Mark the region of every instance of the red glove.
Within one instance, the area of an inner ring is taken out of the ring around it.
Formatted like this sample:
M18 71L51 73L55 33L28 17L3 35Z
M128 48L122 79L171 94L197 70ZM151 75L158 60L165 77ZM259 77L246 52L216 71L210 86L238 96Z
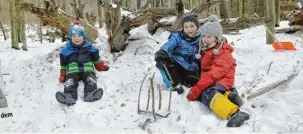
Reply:
M95 65L96 70L101 71L108 71L109 70L109 66L103 64L105 63L102 61L101 61L96 64Z
M202 77L195 86L190 89L190 91L187 96L187 99L191 101L197 100L205 89L212 85L214 82L210 76L206 75L202 76Z
M200 89L196 86L195 86L193 87L192 87L187 95L187 99L190 101L194 101L198 99L202 93L202 89Z
M60 73L59 82L63 83L65 81L66 71L62 69L61 68Z

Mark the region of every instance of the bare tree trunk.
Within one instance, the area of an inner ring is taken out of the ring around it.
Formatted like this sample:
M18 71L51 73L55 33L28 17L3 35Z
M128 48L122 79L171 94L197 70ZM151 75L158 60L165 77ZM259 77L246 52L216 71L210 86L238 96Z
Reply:
M157 7L156 1L158 0L152 0L151 7L152 5L152 9L153 8Z
M280 25L280 14L281 16L280 9L280 3L281 1L280 0L276 0L275 3L275 10L276 18L275 27L279 27Z
M202 4L201 0L196 0L196 4L195 9L198 5Z
M230 5L231 17L236 18L234 17L239 17L240 15L239 10L240 12L239 6L240 8L239 4L239 0L230 0Z
M11 36L12 48L17 49L19 49L18 42L18 20L17 9L16 0L9 0L10 9L11 23Z
M42 30L42 24L40 20L39 23L38 31L39 29L38 34L40 41L41 45L43 42L43 37L42 33L43 35Z
M172 31L176 31L182 27L181 24L181 17L183 16L184 12L184 5L182 1L183 0L178 0L176 4L177 17L175 22L172 26Z
M228 12L226 4L228 2L225 1L221 3L220 6L220 12L221 16L223 19L228 18L229 14L228 16Z
M120 28L121 20L122 22L121 17L120 2L118 3L116 8L112 8L110 4L106 3L104 3L105 15L105 24L108 36L108 41L111 48L111 52L113 52L116 50L122 50L123 46L124 47L126 39L128 38L128 36L124 36L123 32L120 31L124 30L124 29ZM119 40L116 39L116 35L117 37L119 33ZM119 28L121 29L117 29ZM126 34L128 34L127 32Z
M190 10L190 0L186 0L184 1L185 9Z
M233 0L229 0L227 3L227 6L228 14L230 18L234 17L233 9L233 5L232 4Z
M198 0L198 5L202 4L202 0Z
M190 10L192 10L193 9L195 4L195 0L190 0Z
M160 0L155 0L155 5L156 7L160 7Z
M120 0L119 3L115 3L118 4L122 7L125 7L125 1L127 0Z
M129 0L125 0L125 7L128 9L132 9L131 5L131 1Z
M252 9L253 8L252 5L252 0L242 0L243 4L242 2L244 8L243 9L243 13L249 16L251 16L253 14Z
M90 14L87 12L86 13L86 18L90 25L95 26L96 21L97 17L98 16L93 15L92 11Z
M18 33L18 43L22 43L21 27L22 24L21 23L21 16L20 5L21 1L20 3L21 0L16 0L16 9L17 13L18 17L17 15L18 23L17 27L18 31L17 29Z
M174 0L170 0L170 7L175 7L175 5Z
M165 7L165 5L164 0L162 0L160 1L161 5L159 6L164 7Z
M65 12L67 12L66 7L66 0L61 0L62 2L62 4L61 9ZM39 1L40 0L38 0L38 1Z
M153 3L153 0L147 0L147 2L139 9L141 10L142 9L146 9L149 5Z
M141 7L142 0L137 0L137 9L138 11Z
M239 5L239 12L238 10L239 14L239 17L243 17L243 0L238 0L238 5L239 3L238 7Z
M268 20L267 18L266 23L267 26L270 30L274 34L274 29L276 20L275 17L275 11L274 7L275 3L275 0L267 0L266 3L267 8L266 11ZM274 37L273 38L267 30L266 31L266 44L272 44L274 41ZM276 35L274 35L272 35L274 36Z
M266 1L264 0L259 0L259 10L261 14L261 17L265 17L266 15L266 10L268 7L266 5L267 0ZM265 9L265 10L264 11L264 9Z
M4 40L8 40L7 39L3 26L1 22L1 19L0 21L0 26L2 30L4 36Z
M84 19L83 14L83 10L85 6L85 4L81 4L81 0L72 0L72 3L69 4L71 5L76 16L76 18L80 19Z
M40 41L41 45L43 42L42 29L42 24L40 19L39 21L38 34ZM38 0L38 7L42 6L40 4L40 0Z
M102 14L103 16L102 9L102 0L97 0L98 10L98 16L99 28L102 28L103 26L103 21Z
M24 12L20 11L23 9L20 8L20 4L19 2L19 7L18 5L20 12L20 24L19 28L20 26L20 31L19 31L21 34L22 44L23 42L22 49L25 51L29 50L28 49L27 45L26 32L25 16L25 12L23 11Z

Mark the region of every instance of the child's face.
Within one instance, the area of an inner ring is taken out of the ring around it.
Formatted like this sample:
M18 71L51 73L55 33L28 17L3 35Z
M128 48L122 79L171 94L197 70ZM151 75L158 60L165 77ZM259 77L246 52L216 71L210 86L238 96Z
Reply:
M206 45L209 45L217 43L216 42L216 37L215 36L207 35L203 35L201 39L202 43Z
M82 36L80 35L73 35L72 38L72 43L76 45L78 45L82 44L84 40Z
M197 27L194 22L187 21L189 22L185 22L183 25L184 32L190 37L194 37L196 33L198 28Z

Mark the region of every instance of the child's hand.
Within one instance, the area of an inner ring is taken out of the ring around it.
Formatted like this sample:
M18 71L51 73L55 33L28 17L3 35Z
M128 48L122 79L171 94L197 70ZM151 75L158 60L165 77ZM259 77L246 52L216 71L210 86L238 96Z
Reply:
M202 92L201 91L198 87L194 86L195 87L192 87L187 95L187 99L190 101L194 101L198 99L200 96Z
M63 83L64 82L65 82L66 71L61 69L60 72L59 82Z
M166 64L167 60L170 58L168 54L166 54L168 53L163 50L158 50L155 54L155 61L162 64Z
M98 62L95 66L96 70L101 71L108 71L109 70L109 66L105 65L103 61Z
M65 81L65 76L60 76L59 78L59 82L62 83Z

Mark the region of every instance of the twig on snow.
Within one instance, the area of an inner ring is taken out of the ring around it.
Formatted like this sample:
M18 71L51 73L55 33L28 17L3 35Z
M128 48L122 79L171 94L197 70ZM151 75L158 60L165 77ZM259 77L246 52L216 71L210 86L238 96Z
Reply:
M267 70L267 75L269 73L271 66L273 62L274 61L271 61L269 66Z
M144 46L139 46L140 47L136 48L136 51L135 49L134 55L137 55L139 48L140 48Z
M295 129L297 130L299 126L300 127L302 124L303 126L303 122L301 123L297 120L298 125L297 125Z
M251 87L253 85L257 78L257 76L256 76L252 79L254 80L250 83L249 87Z
M140 103L141 93L143 85L144 82L148 74L147 72L146 75L144 77L140 86L138 98L138 115L140 112Z
M150 90L151 88L152 100L152 111L154 119L154 121L156 121L155 108L155 97L154 88L153 81L155 73L153 73L152 77L150 79L150 85L151 83L150 87L151 86Z
M151 87L149 87L148 94L147 102L146 111L149 109L149 105L151 92Z
M162 102L162 90L160 89L160 85L157 85L157 87L159 95L159 105L158 110L161 110Z

